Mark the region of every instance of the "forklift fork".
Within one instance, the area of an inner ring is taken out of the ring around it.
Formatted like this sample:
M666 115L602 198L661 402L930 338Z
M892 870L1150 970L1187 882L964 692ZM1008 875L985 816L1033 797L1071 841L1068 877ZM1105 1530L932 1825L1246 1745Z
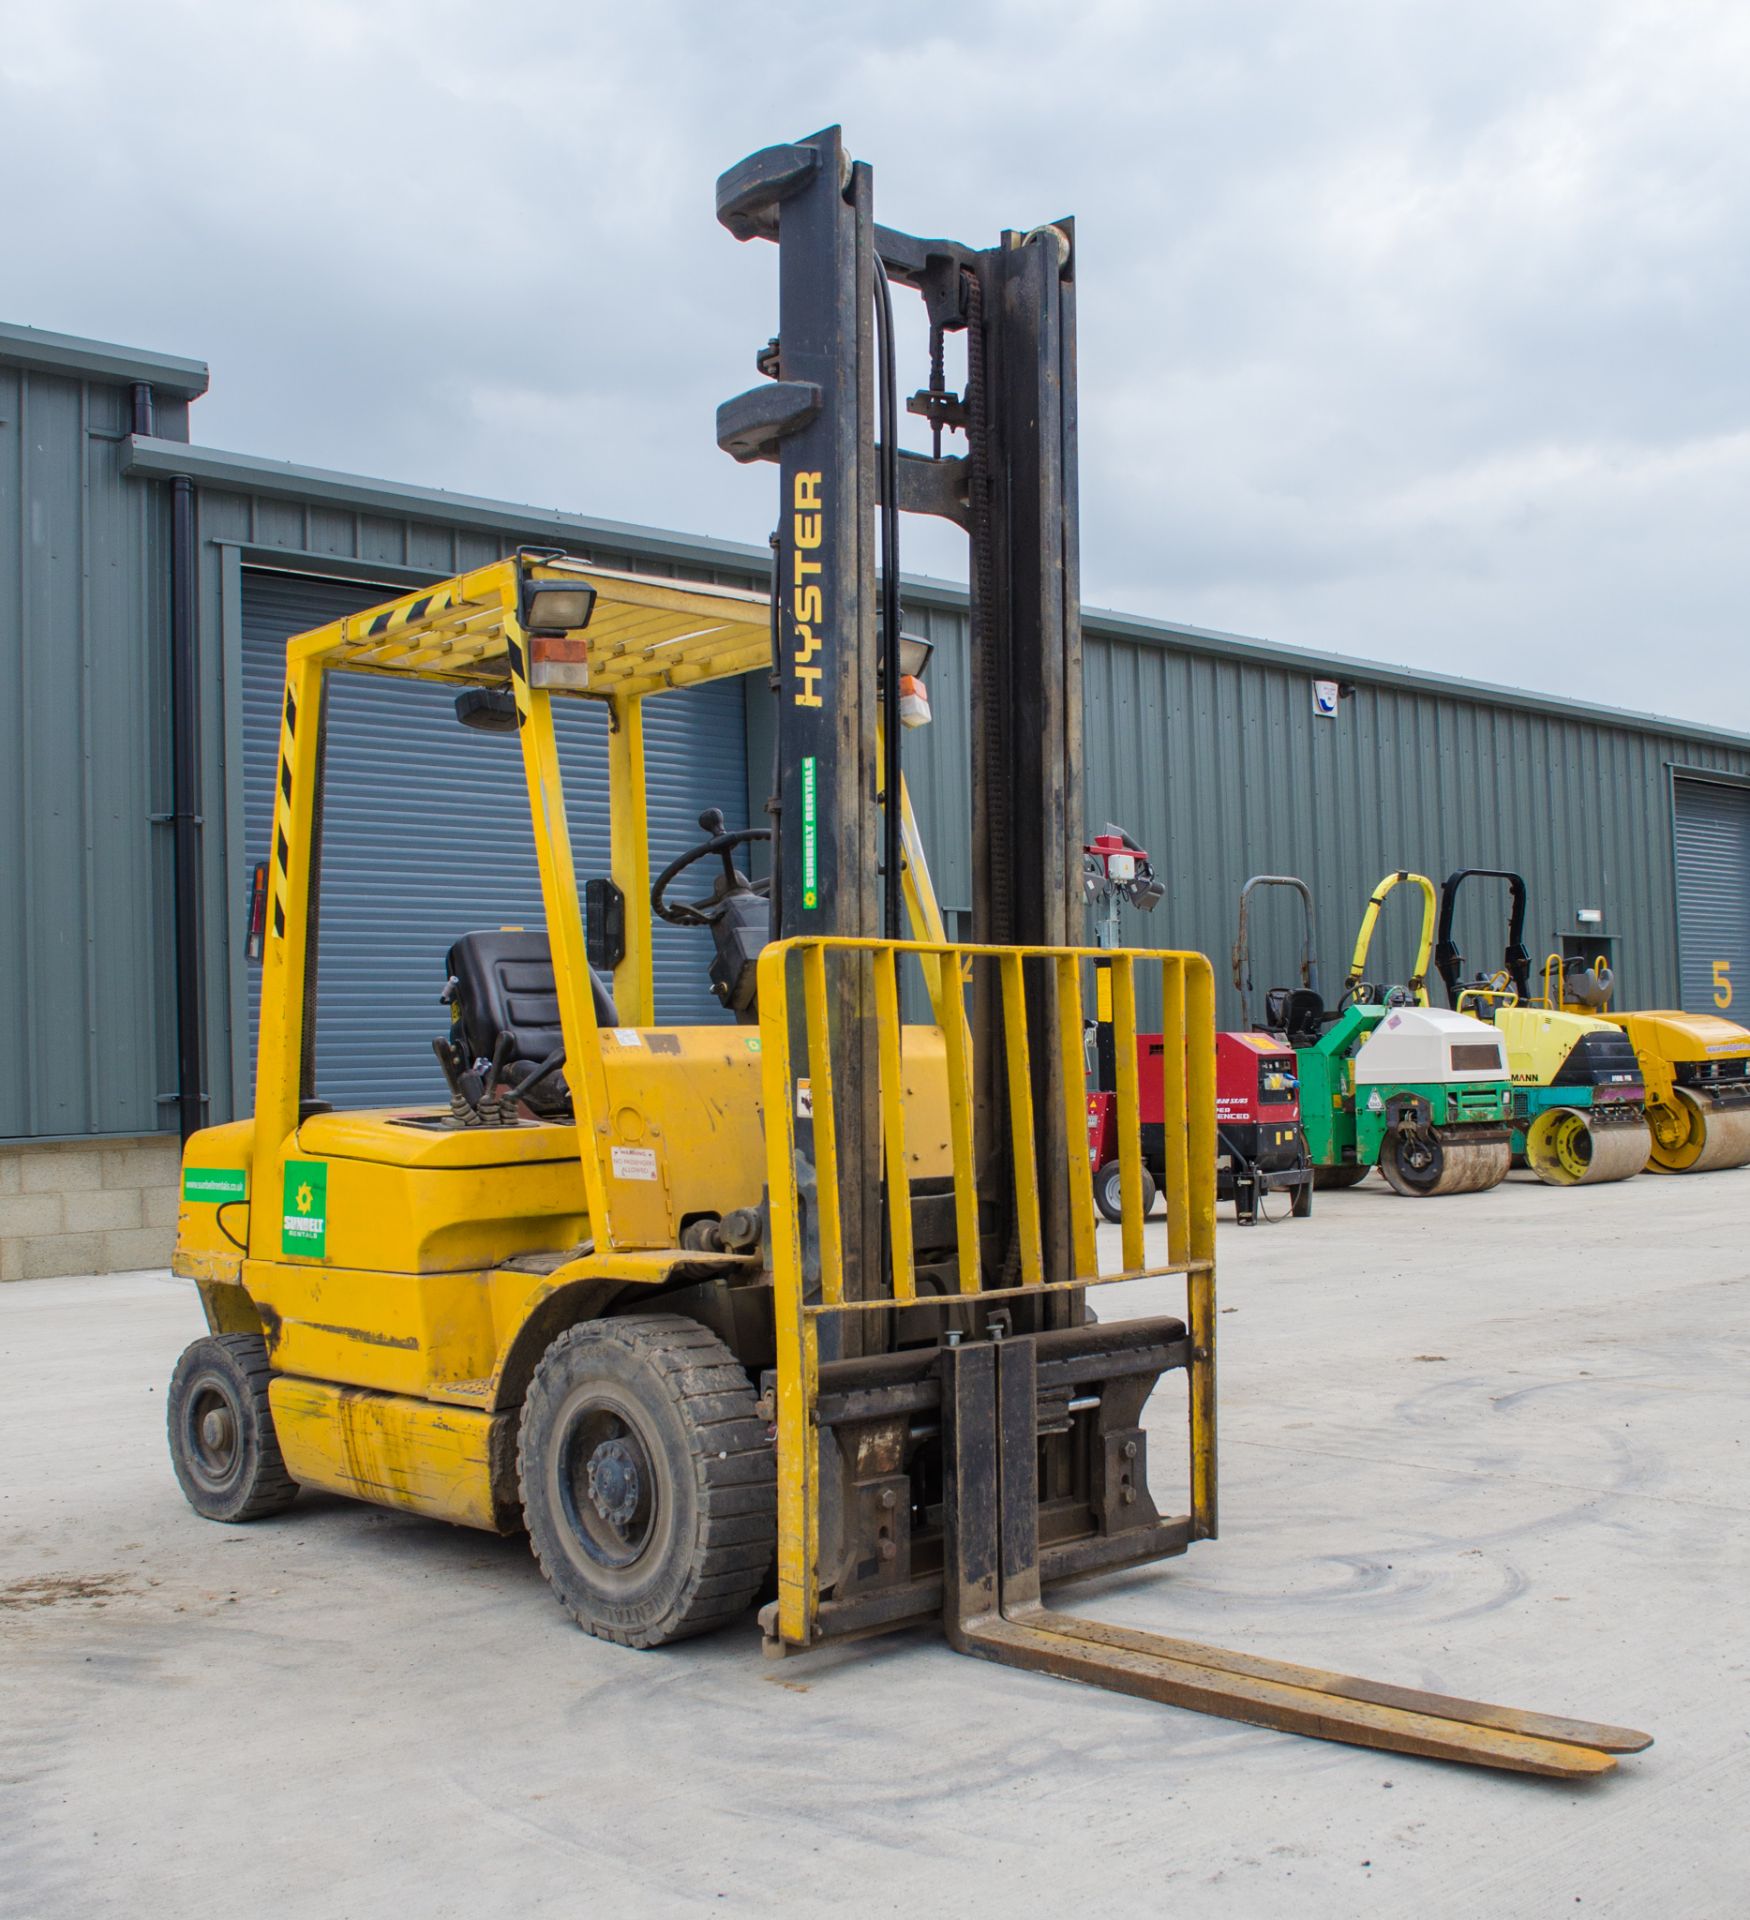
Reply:
M1611 1770L1614 1755L1644 1750L1651 1736L1629 1729L1538 1714L1373 1682L1056 1612L1043 1601L1038 1560L1038 1439L1035 1341L1024 1335L942 1347L941 1358L945 1436L944 1537L944 1626L956 1652L1276 1730L1398 1752L1562 1779L1584 1778Z

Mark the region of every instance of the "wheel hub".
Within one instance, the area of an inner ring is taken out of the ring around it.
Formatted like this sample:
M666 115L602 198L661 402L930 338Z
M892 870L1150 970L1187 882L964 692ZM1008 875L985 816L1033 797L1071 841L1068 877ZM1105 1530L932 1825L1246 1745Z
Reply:
M238 1413L225 1390L212 1379L203 1382L194 1393L184 1415L184 1444L191 1468L203 1481L216 1488L226 1486L239 1470L241 1459L241 1427Z
M638 1461L623 1439L610 1439L599 1444L588 1460L587 1481L590 1498L598 1513L617 1529L625 1530L638 1508L641 1486Z
M1426 1174L1435 1162L1434 1143L1419 1132L1407 1135L1400 1157L1406 1168L1418 1174Z

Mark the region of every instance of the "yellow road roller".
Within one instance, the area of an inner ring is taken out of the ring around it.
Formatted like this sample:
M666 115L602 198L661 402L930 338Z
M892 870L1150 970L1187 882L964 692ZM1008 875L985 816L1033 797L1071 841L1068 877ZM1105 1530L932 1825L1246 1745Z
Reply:
M1629 1178L1645 1169L1652 1148L1641 1069L1630 1041L1617 1027L1599 1017L1534 1004L1524 932L1528 898L1524 876L1511 870L1459 869L1448 875L1442 887L1434 962L1452 1007L1492 1022L1505 1045L1512 1082L1514 1162L1528 1167L1546 1184L1561 1186L1595 1185ZM1456 935L1456 907L1463 886L1471 880L1505 881L1509 900L1507 936L1500 966L1468 976Z
M1616 981L1607 939L1601 936L1586 950L1549 954L1543 971L1544 1003L1563 1012L1591 1014L1622 1030L1632 1044L1646 1088L1646 1117L1651 1136L1649 1169L1656 1172L1695 1173L1750 1164L1750 1031L1717 1015L1666 1009L1625 1012L1611 1009Z

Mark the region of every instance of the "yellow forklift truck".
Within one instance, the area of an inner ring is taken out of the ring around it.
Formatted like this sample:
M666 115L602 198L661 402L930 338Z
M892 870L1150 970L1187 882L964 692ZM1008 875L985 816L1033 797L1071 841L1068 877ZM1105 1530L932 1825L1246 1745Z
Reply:
M977 249L875 226L871 177L830 131L753 155L718 182L718 214L732 233L780 243L780 339L759 358L768 382L719 411L719 443L781 471L773 601L521 554L290 642L270 859L255 1114L188 1141L175 1268L197 1282L211 1330L178 1363L167 1408L175 1470L196 1510L223 1521L272 1513L305 1484L496 1532L523 1528L557 1597L590 1632L644 1648L726 1623L773 1588L760 1620L775 1652L936 1618L959 1651L1282 1729L1541 1775L1594 1776L1647 1736L1357 1680L1058 1613L1047 1586L1179 1553L1216 1533L1213 978L1201 955L1109 952L1125 1220L1102 1265L1083 1130L1083 992L1097 953L1074 942L1081 911L1079 626L1075 534L1074 230L1067 221ZM546 928L463 933L449 955L451 1033L437 1038L432 1105L329 1112L313 1083L325 686L340 671L455 687L459 719L515 733L539 859ZM974 940L945 940L899 763L913 657L900 631L899 510L941 514L971 537ZM641 747L641 703L717 676L769 672L779 705L769 885L750 883L720 822L650 882ZM552 718L561 699L603 701L610 719L612 874L577 885ZM969 451L930 459L899 450L890 286L920 292L938 338L920 411ZM675 1028L654 1017L650 911L691 923L730 1024ZM1161 1243L1144 1245L1136 1030L1144 1013L1160 1028L1168 1215ZM1163 1378L1184 1394L1183 1510L1157 1509L1142 1409ZM1095 1323L1090 1289L1136 1278L1182 1283L1186 1314ZM964 392L946 391L942 335L965 335ZM680 898L695 863L713 884Z

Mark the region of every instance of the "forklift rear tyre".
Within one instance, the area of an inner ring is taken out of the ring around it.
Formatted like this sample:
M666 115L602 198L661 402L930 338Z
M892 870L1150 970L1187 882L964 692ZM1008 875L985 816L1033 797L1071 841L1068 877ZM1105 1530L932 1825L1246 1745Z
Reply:
M560 1335L545 1351L529 1388L520 1429L518 1461L523 1513L535 1556L561 1603L591 1634L643 1649L712 1630L740 1616L755 1601L773 1561L776 1537L775 1448L744 1370L712 1332L682 1315L646 1314L586 1322Z
M294 1502L300 1488L284 1467L267 1394L272 1373L263 1341L259 1335L237 1333L205 1337L190 1344L177 1363L168 1388L166 1412L169 1447L175 1474L190 1505L205 1518L222 1522L242 1523L282 1511Z
M1122 1223L1122 1197L1121 1162L1114 1160L1099 1169L1094 1182L1095 1199L1101 1213L1109 1222ZM1141 1169L1142 1214L1145 1221L1154 1209L1158 1190L1146 1166Z

